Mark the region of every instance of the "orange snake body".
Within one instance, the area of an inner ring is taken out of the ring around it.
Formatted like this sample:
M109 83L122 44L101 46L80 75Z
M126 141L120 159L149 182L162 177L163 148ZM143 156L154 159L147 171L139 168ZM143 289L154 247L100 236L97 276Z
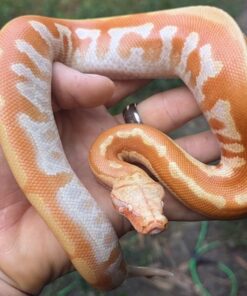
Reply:
M124 125L105 132L95 141L90 154L90 163L96 176L113 188L112 194L115 206L128 217L139 231L150 232L162 229L167 221L162 215L163 189L136 167L126 164L123 160L139 161L145 164L157 178L173 192L186 206L207 216L217 218L236 218L247 214L247 116L247 54L245 37L232 18L221 10L210 7L188 7L179 9L119 17L77 21L33 16L20 17L7 24L0 32L0 138L3 151L17 182L29 200L46 222L63 246L75 267L88 282L97 288L106 289L118 286L126 277L125 265L113 228L95 202L76 176L66 158L60 141L51 106L51 86L52 62L59 61L82 72L102 74L117 79L156 78L178 76L190 88L221 145L221 162L216 166L208 166L197 161L180 149L169 138L149 127L143 126ZM144 205L138 207L138 203L128 199L141 189L142 195L153 195L153 202L144 198ZM145 216L141 222L139 215Z

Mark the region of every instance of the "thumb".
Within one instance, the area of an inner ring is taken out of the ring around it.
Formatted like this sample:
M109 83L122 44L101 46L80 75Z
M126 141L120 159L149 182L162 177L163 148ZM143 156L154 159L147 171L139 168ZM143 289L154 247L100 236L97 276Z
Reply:
M100 105L104 105L112 97L115 87L114 83L108 78L104 76L97 75L91 74L85 74L78 71L74 69L68 67L61 63L55 62L53 66L52 85L52 102L54 111L57 111L61 109L72 109L78 107L88 108L95 107Z

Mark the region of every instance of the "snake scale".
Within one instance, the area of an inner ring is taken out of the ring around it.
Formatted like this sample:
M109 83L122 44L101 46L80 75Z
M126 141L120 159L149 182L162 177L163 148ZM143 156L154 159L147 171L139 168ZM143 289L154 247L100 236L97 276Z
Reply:
M199 6L133 15L98 19L78 20L57 19L38 16L21 16L9 22L0 32L0 139L3 151L16 180L30 202L47 223L66 251L76 269L93 286L100 289L110 289L119 285L126 277L126 266L113 228L105 216L70 167L63 150L51 107L51 87L52 65L54 61L59 61L82 72L101 74L114 79L132 79L180 77L193 93L211 128L217 137L221 148L221 159L219 164L210 166L199 162L187 154L162 133L144 125L122 125L105 132L95 142L90 153L90 162L93 171L100 180L113 188L112 194L113 202L117 209L130 219L136 229L144 233L157 232L163 229L168 220L162 215L163 199L163 188L137 167L125 162L127 160L140 162L147 166L157 179L174 193L186 206L206 216L220 219L241 217L247 214L247 115L247 60L246 39L236 23L228 14L217 8ZM140 191L144 198L138 196Z

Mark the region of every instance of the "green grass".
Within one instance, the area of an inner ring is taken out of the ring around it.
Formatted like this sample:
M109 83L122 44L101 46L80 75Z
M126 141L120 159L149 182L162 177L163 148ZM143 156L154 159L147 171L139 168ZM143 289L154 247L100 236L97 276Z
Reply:
M76 19L97 17L133 13L174 8L174 7L178 7L192 5L213 5L224 9L236 17L240 11L243 0L235 0L234 2L226 0L197 0L199 1L191 0L143 0L139 1L131 0L106 0L102 1L98 0L23 0L15 1L17 0L1 0L0 13L1 11L0 26L1 26L9 20L17 16L25 14L39 14L56 17L72 18Z

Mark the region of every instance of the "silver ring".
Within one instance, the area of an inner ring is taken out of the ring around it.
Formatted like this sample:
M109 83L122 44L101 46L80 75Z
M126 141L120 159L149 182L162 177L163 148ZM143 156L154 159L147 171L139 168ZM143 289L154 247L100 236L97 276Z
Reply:
M127 105L123 111L123 116L125 123L132 123L141 124L142 122L141 118L137 110L137 104L132 103L132 104Z

